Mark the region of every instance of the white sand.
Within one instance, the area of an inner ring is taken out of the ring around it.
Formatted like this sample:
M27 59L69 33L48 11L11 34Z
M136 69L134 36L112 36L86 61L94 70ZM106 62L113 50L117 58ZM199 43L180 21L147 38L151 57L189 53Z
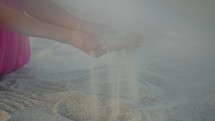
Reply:
M214 83L214 62L213 53L207 50L203 51L193 47L173 41L163 39L152 44L149 42L145 42L147 46L139 52L139 56L138 56L141 69L140 78L138 81L139 90L138 99L139 100L138 104L134 104L141 113L142 119L144 121L175 121L179 120L188 121L213 121L214 119L215 108ZM52 83L57 82L65 85L69 88L80 91L83 93L89 93L89 70L88 65L89 63L84 60L90 59L89 57L80 52L67 46L61 45L56 49L47 54L42 55L43 49L49 49L50 45L59 44L57 43L43 43L42 45L40 39L38 42L34 41L33 46L33 58L30 64L24 68L10 75L4 80L9 80L15 78L19 81L20 76L25 75L30 75L45 80L49 81ZM95 69L100 73L98 84L99 85L97 94L109 98L111 95L111 91L108 87L110 84L105 75L107 70L104 65L105 57L98 59L99 66ZM49 113L42 113L36 114L34 111L30 112L25 110L13 115L12 116L13 121L30 120L42 120L53 121L58 120ZM124 94L123 102L128 103L132 102L131 99ZM36 50L39 45L41 49L37 52ZM38 79L31 79L35 82L39 82ZM164 42L168 42L171 46L164 44ZM20 86L20 90L26 86ZM59 84L55 84L55 86L59 86ZM32 117L26 119L28 116ZM41 117L37 116L41 114ZM22 114L20 118L20 113ZM28 85L24 84L28 87Z
M212 15L209 10L204 10L200 7L194 4L186 4L185 8L181 12L177 5L182 5L165 0L159 4L154 1L145 1L144 6L146 18L144 22L146 28L145 41L143 47L138 50L137 54L138 66L140 69L140 76L138 80L138 102L132 105L141 112L142 121L215 121L215 98L214 94L215 90L215 74L214 76L215 68L215 48L214 23ZM50 41L46 41L42 39L32 38L32 60L26 67L4 78L4 82L0 82L0 84L13 89L25 90L28 86L32 87L33 82L37 82L38 78L44 80L49 81L55 85L50 88L58 87L58 91L63 87L59 83L66 85L67 89L73 89L85 94L89 94L89 79L90 57L84 54L76 49L69 46ZM67 118L58 119L47 110L51 105L47 105L47 109L41 109L40 103L44 106L45 102L25 102L26 105L37 105L29 109L24 109L11 115L11 121L67 121ZM105 56L97 60L97 64L95 71L99 71L97 94L106 98L111 97L111 91L107 86L111 84L107 80L108 76L106 75L107 71L106 62L108 57ZM29 83L21 81L13 86L13 83L4 83L12 80L19 80L30 76L35 78L27 78L33 81ZM124 94L122 101L126 104L131 104L131 99ZM0 99L2 99L3 92L0 87ZM201 10L208 14L199 14ZM54 97L49 97L49 100L54 100L56 101ZM10 108L12 111L17 109ZM171 7L172 11L167 8ZM19 88L15 87L20 84Z

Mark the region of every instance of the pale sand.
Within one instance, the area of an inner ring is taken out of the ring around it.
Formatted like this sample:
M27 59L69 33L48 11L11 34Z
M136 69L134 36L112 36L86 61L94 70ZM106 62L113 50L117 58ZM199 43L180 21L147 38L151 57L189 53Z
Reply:
M111 108L115 106L114 103L114 99L109 100L105 100L100 97L91 95L87 95L76 91L68 90L62 85L58 83L53 83L46 81L42 81L39 79L32 77L26 77L28 76L17 78L17 75L16 79L8 77L4 77L1 83L1 90L0 95L1 93L0 106L2 111L0 113L1 121L25 121L29 120L34 121L55 121L60 120L64 121L71 120L86 121L84 120L91 121L110 121L114 120L111 114ZM120 121L140 121L141 114L137 110L130 108L126 105L120 104L120 112L116 119ZM97 102L97 109L92 109L90 108L92 104L92 100ZM95 116L97 117L95 120Z
M10 116L8 112L4 111L1 111L0 109L0 121L6 121L10 119Z
M113 117L112 112L112 108L116 106L114 103L115 102L114 99L110 100L105 100L100 97L90 95L82 94L79 92L72 92L66 94L71 96L65 98L64 102L60 102L63 104L59 104L62 106L56 107L56 109L58 108L63 112L58 112L62 115L70 119L83 121L87 120L88 121L115 121L113 120L122 121L140 121L140 116L141 118L140 112L139 112L136 110L128 107L128 106L121 104L120 105L120 114L115 117ZM95 107L91 107L92 105L92 100L96 105ZM57 113L55 115L61 116ZM61 110L65 110L65 112L63 111Z
M141 115L142 121L215 121L215 98L214 94L215 90L215 74L215 65L214 60L215 50L214 19L211 13L215 10L208 7L198 7L193 0L187 0L191 3L182 5L184 1L159 0L157 4L154 0L147 0L143 2L144 16L144 22L145 28L144 39L145 37L144 47L139 49L137 53L138 57L140 72L140 77L138 80L139 91L138 96L138 103L132 105ZM5 120L10 117L10 121L71 121L68 117L72 118L75 114L77 119L82 118L86 118L90 115L83 116L81 112L87 109L76 109L70 113L64 113L68 108L72 106L68 101L75 101L69 98L62 100L62 97L56 96L60 92L66 92L70 90L74 90L82 94L77 96L85 95L83 99L92 96L89 92L89 62L90 58L78 50L69 46L50 41L46 41L42 39L32 38L32 59L30 63L22 69L4 77L0 87L0 111L1 119ZM98 66L95 70L99 72L98 92L96 96L105 97L106 101L110 96L111 90L107 87L111 84L107 80L108 76L105 76L107 72L106 63L107 55L97 60ZM121 102L127 106L131 103L130 97L126 97L126 93L123 94ZM201 4L205 5L207 2ZM201 12L206 14L200 14Z
M79 92L66 89L62 84L58 83L53 83L46 81L41 81L40 79L32 77L18 75L14 74L14 75L4 77L1 82L1 90L0 95L1 93L0 105L2 110L1 113L1 121L6 121L10 118L10 121L59 121L57 120L66 121L72 119L80 121L92 121L96 120L101 121L110 121L114 120L111 114L111 108L115 106L114 99L110 100L104 99L101 97L90 95L83 94ZM132 109L125 105L120 104L120 113L116 118L120 121L140 121L141 114L138 110ZM91 106L91 100L96 101L98 107L92 112ZM95 115L97 119L93 119Z
M77 119L85 119L95 114L86 114L88 108L83 108L89 106L86 100L92 95L88 92L89 80L89 74L88 64L85 60L90 59L87 56L67 46L56 43L44 43L42 44L40 40L33 42L33 58L30 64L24 68L12 74L3 77L0 89L0 109L9 114L11 118L9 121L68 121L72 118ZM214 72L212 57L208 57L211 53L207 51L200 51L194 48L188 48L196 51L181 51L180 47L169 48L169 50L175 50L166 55L167 49L163 49L163 42L167 42L173 45L181 45L173 41L162 40L160 43L156 44L156 48L162 48L159 52L151 49L150 44L146 42L148 45L144 50L144 64L139 66L141 67L140 78L138 81L139 89L138 98L139 102L133 105L135 110L141 115L142 121L176 121L180 120L185 121L214 121L215 108L214 89L214 75L211 73ZM109 83L105 74L107 71L105 64L106 57L97 60L99 65L96 69L100 74L98 85L99 85L97 95L107 101L110 96L111 91L108 87ZM74 98L66 98L69 90L74 90L75 95L81 99L84 99L82 103L78 102L79 105L73 105L76 103L67 103L70 102L75 102ZM126 95L126 89L124 94L123 94L121 102L126 106L130 107L131 100ZM43 49L49 49L50 45L54 48L57 44L59 48L55 49L50 53L43 55L38 53L43 52ZM177 56L171 55L180 51ZM207 61L207 63L202 63L202 60ZM80 95L76 95L76 91L80 93ZM60 94L59 92L63 92L65 95ZM105 107L105 102L101 104ZM158 55L162 55L162 57L157 57ZM186 45L182 47L186 49ZM39 46L40 50L36 50Z

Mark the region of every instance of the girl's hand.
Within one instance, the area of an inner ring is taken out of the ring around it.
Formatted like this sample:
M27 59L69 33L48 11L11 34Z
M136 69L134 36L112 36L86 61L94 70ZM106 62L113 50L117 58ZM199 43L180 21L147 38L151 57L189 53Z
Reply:
M135 38L129 42L123 43L119 43L118 45L110 46L109 46L102 44L100 40L95 39L96 37L104 35L113 35L117 34L116 30L110 26L106 25L107 24L88 22L90 21L83 21L80 27L79 31L73 31L73 38L70 43L71 44L76 47L80 49L89 55L90 55L94 57L99 57L107 53L108 52L122 50L122 49L135 48L140 44L143 42L143 38L141 34L134 33L132 33L132 35L134 34Z
M93 39L95 38L84 33L77 31L72 31L71 36L73 37L67 42L70 44L78 48L89 55L93 56L94 57L99 57L107 53L107 50L105 49L103 44L102 44L98 41L95 40L97 39Z

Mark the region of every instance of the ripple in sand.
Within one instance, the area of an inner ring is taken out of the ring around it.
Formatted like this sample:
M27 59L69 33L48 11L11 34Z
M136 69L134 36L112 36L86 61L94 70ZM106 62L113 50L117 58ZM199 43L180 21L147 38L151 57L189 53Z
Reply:
M56 100L50 95L52 95L56 92L59 92L67 90L59 85L56 85L50 82L46 81L42 81L38 79L33 78L31 79L12 79L13 83L12 85L8 85L8 83L11 83L11 80L5 80L5 84L4 82L1 83L0 90L0 109L4 111L5 111L11 115L15 113L29 108L40 107L45 107L47 108L52 106L52 104L54 104ZM32 88L30 89L28 91L28 88Z
M119 113L117 116L113 116L113 110L111 109L117 105L113 102L117 102L114 99L110 100L105 100L100 97L91 95L87 95L77 92L72 92L72 94L63 100L61 100L61 103L56 107L60 116L66 117L72 120L85 121L140 121L141 117L140 113L137 111L125 105L121 104L119 104ZM92 109L92 102L93 101L95 102L96 106L93 106L94 109Z

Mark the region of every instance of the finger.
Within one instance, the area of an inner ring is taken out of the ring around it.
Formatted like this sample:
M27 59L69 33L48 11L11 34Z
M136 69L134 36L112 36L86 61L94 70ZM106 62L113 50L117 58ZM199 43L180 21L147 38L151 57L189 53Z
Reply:
M92 51L90 54L90 56L97 58L103 55L107 54L107 51Z
M91 50L89 54L90 55L93 57L99 57L103 55L107 54L108 51L105 46L99 43L95 43L94 46L95 44L94 49Z

